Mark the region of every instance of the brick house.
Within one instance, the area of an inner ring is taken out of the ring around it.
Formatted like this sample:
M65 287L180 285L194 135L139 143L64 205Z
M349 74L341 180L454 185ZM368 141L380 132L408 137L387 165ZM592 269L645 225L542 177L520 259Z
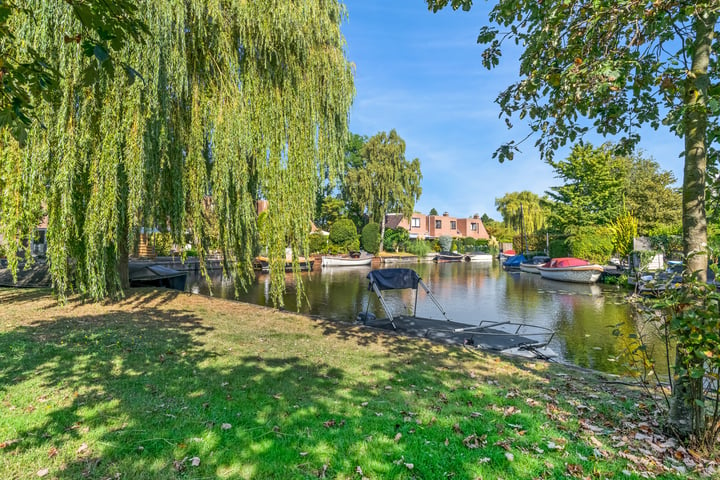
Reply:
M410 238L429 239L437 238L444 235L456 238L461 237L468 237L476 239L489 239L489 236L480 218L477 214L470 218L460 218L451 216L446 212L442 215L426 215L418 212L414 212L409 220L405 218L400 214L395 213L386 215L386 228L396 228L400 227L404 228L409 232Z

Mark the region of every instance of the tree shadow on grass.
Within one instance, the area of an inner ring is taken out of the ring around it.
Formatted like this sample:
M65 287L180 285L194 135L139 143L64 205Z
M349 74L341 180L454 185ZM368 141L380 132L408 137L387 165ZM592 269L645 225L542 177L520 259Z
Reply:
M488 379L511 390L518 382L511 373L498 375L482 361L476 362L460 349L435 348L428 342L402 341L320 321L319 327L338 337L331 343L291 331L257 331L252 341L208 326L203 319L188 311L159 309L165 294L142 293L129 301L134 305L146 305L146 309L90 315L57 317L50 321L34 322L0 335L0 382L2 418L0 442L12 441L0 451L0 462L9 478L27 478L46 467L54 478L276 478L359 477L360 470L372 478L475 478L489 461L498 476L537 476L545 472L544 457L518 468L506 459L504 446L495 443L512 437L527 451L544 433L536 432L519 437L508 424L531 423L523 398L507 397L500 405L487 405ZM293 339L298 347L288 351L275 345L279 336ZM518 412L508 416L507 407L517 406ZM574 433L554 432L569 439Z

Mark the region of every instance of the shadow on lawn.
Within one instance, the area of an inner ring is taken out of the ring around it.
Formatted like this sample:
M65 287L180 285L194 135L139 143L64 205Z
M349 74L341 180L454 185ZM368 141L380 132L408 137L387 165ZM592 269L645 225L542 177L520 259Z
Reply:
M37 469L47 466L52 476L61 479L94 478L174 478L179 477L288 478L354 476L359 465L375 477L402 477L439 478L452 473L458 478L475 478L480 458L489 457L498 462L498 475L520 475L504 457L505 449L492 443L510 433L502 410L486 409L482 402L485 375L508 387L516 384L512 375L494 375L481 361L466 369L467 353L457 350L432 352L429 343L410 342L321 321L321 328L345 342L369 347L380 342L391 352L393 362L382 361L388 350L367 350L361 374L352 379L322 359L323 344L291 352L277 351L269 334L245 349L218 348L213 337L219 333L203 323L201 318L182 310L160 310L156 305L167 303L167 293L140 292L129 301L133 306L150 305L142 310L76 317L62 317L17 328L0 336L0 388L5 395L11 385L27 383L34 398L4 395L3 414L14 417L18 442L0 452L2 456L27 454L31 471L11 473L17 478L32 477ZM471 448L463 442L469 435L487 436L489 443L481 448ZM436 370L445 370L445 384L436 383ZM433 419L416 417L418 410L433 412ZM482 413L478 419L468 415L474 407ZM200 458L200 466L191 466L194 457Z

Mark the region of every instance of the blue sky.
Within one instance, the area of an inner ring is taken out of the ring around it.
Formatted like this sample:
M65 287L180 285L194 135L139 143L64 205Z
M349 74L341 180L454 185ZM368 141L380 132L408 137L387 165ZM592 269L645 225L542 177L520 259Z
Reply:
M351 132L369 136L394 128L406 142L406 158L420 158L423 177L423 193L416 206L416 210L426 213L432 208L460 217L486 213L495 219L501 219L494 206L494 199L512 191L529 190L539 195L558 183L551 168L541 160L532 140L523 145L513 161L501 164L491 156L499 145L512 139L520 140L529 132L522 121L514 120L514 129L508 130L503 120L498 118L499 108L494 102L498 93L513 82L517 75L517 52L505 52L500 66L493 70L486 70L481 63L482 46L475 43L480 26L487 23L487 3L479 0L470 12L446 10L435 14L427 10L424 0L344 0L348 13L343 29L347 44L347 56L356 66L356 97L351 113ZM680 180L682 175L682 161L678 156L683 146L682 141L665 130L656 131L642 131L641 149ZM603 142L603 138L589 136L587 140L597 145ZM567 152L561 150L556 158L564 158Z

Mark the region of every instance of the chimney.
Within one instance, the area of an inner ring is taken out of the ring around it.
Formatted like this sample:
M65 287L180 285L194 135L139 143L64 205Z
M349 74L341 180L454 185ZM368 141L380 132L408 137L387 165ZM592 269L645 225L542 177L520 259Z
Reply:
M446 217L450 215L449 214L448 212L444 212L443 215L444 216Z

